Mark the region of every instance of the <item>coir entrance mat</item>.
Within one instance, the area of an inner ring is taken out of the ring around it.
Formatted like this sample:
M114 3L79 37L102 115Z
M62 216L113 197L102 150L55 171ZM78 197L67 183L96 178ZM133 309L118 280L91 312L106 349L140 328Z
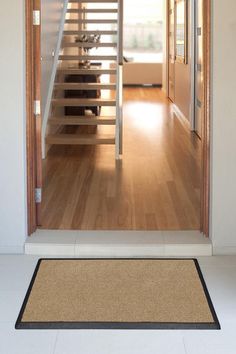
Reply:
M18 318L16 324L16 329L221 329L208 292L197 260L193 259L40 259L37 265Z

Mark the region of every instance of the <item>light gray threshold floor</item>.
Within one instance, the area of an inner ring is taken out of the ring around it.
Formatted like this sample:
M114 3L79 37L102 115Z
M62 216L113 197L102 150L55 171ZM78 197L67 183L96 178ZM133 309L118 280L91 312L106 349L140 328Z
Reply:
M212 256L212 247L211 240L202 235L199 231L67 231L39 230L32 236L27 238L25 245L25 254L42 256L46 255L57 256L61 255L75 257L140 257L177 257Z

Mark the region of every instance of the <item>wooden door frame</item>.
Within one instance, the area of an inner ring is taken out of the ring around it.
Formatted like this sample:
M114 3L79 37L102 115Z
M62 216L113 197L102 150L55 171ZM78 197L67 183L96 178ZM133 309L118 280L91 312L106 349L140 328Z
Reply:
M41 119L35 120L33 105L35 99L40 97L40 54L39 33L40 27L35 31L33 24L33 11L36 7L40 10L40 0L25 0L26 38L26 134L27 156L27 198L28 220L28 234L30 235L36 230L39 223L40 206L35 203L35 189L43 182L39 172L41 168L41 138L39 142L39 133L41 130ZM211 98L210 100L211 86L211 0L205 0L204 4L203 33L204 56L203 60L204 82L204 110L203 125L202 148L201 147L202 161L201 194L201 216L200 231L207 236L209 236L210 192L210 126L211 122L210 117Z
M36 143L35 136L35 132L34 125L35 123L33 118L34 114L33 107L34 93L34 80L33 49L33 15L32 17L33 9L33 2L29 0L25 0L25 14L26 46L25 50L26 60L26 127L27 169L27 206L28 228L28 235L32 234L36 230L37 226L36 214L35 192L36 184L36 178L35 171L36 173L35 144Z
M41 67L40 63L41 59L41 28L40 24L35 26L33 22L33 11L36 10L41 11L41 0L25 0L25 20L26 42L25 52L26 60L26 138L27 174L27 208L28 230L28 235L31 235L37 228L41 221L41 204L36 202L36 189L42 187L42 155L41 132L41 127L42 123L41 116L41 108L37 113L35 103L37 101L41 102Z
M210 145L211 141L211 72L211 64L212 66L211 55L212 50L211 41L211 36L212 30L211 26L212 20L212 11L211 0L205 0L203 7L203 71L204 109L203 119L202 140L201 157L202 167L201 190L201 202L200 231L209 237L210 231L210 194L211 190L210 179L210 169L211 149Z

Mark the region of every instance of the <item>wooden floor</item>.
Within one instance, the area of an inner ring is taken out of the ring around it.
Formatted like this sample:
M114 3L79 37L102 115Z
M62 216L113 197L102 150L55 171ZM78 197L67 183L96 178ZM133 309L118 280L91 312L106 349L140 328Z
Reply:
M51 149L44 163L44 178L42 228L51 229L113 230L182 230L199 229L200 221L200 141L194 133L190 133L183 124L172 112L172 105L164 96L161 90L156 88L124 88L124 149L122 161L115 162L114 146L82 146L70 147L58 146ZM99 127L104 132L110 131L114 127Z

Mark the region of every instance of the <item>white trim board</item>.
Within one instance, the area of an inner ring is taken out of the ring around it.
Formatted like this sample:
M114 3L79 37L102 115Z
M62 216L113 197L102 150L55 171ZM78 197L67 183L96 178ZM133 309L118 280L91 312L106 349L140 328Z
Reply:
M27 239L25 245L25 254L47 256L45 255L58 256L72 256L80 258L87 257L178 257L182 256L185 257L208 256L212 256L212 247L211 240L204 237L199 231L64 231L38 230L35 234Z

